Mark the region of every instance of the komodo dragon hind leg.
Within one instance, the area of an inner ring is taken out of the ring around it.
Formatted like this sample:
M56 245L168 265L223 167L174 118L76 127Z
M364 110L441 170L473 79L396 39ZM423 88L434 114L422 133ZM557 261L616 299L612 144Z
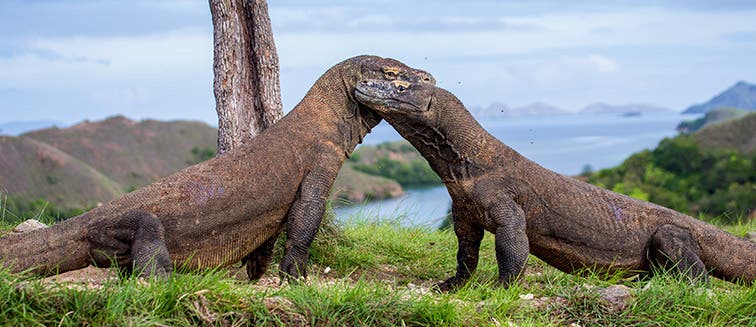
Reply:
M267 270L273 257L273 253L275 245L283 229L279 227L279 230L261 245L242 259L242 265L246 265L247 274L250 281L255 281L260 279Z
M663 225L657 229L652 238L649 256L652 273L656 273L660 271L666 271L671 272L677 275L688 277L691 281L697 281L708 282L708 273L704 264L699 257L698 253L700 252L698 244L687 230L673 225Z
M165 243L164 228L161 222L154 214L144 211L134 210L126 213L114 222L103 222L91 227L88 236L91 246L90 254L96 266L108 267L115 263L120 268L128 272L133 271L138 273L140 277L166 277L170 275L172 268L168 251Z

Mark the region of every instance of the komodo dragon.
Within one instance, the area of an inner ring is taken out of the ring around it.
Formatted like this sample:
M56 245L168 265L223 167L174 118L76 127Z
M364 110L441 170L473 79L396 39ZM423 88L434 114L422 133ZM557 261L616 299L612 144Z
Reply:
M570 273L590 268L608 272L651 274L658 269L665 269L688 276L694 280L708 280L708 274L730 281L753 282L756 277L756 242L738 238L711 225L673 210L616 193L552 172L527 159L492 136L483 129L454 95L440 88L401 81L365 80L356 85L355 97L382 116L427 159L433 169L443 180L452 199L452 214L455 234L458 238L457 270L456 275L438 284L440 290L446 291L463 285L476 268L480 243L485 229L495 234L495 249L499 272L498 283L507 286L523 273L529 252L562 271Z
M331 68L320 77L298 105L278 122L245 144L215 158L189 167L83 214L45 229L0 238L0 266L10 267L11 272L26 271L46 275L82 268L92 263L105 268L114 263L123 268L131 268L145 276L168 274L174 265L190 269L202 269L233 264L248 255L247 270L251 279L258 279L267 268L277 236L286 224L288 238L280 268L282 276L293 278L304 276L309 247L316 233L325 209L325 202L330 188L344 160L381 119L374 112L358 104L353 97L353 87L361 78L391 79L435 83L431 74L413 69L396 60L372 56L358 56L344 61Z

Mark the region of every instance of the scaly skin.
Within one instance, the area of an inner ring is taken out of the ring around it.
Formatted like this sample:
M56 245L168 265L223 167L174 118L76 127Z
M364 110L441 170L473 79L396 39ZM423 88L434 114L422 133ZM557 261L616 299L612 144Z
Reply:
M360 141L380 120L379 116L357 103L353 96L353 87L361 78L394 79L428 83L436 82L428 73L410 68L399 61L372 56L359 56L341 62L324 73L298 105L277 123L246 144L207 161L189 167L81 215L44 229L0 238L0 265L8 267L14 272L26 270L43 275L48 275L85 267L91 264L107 267L114 263L121 267L138 269L142 275L168 275L173 265L195 270L229 265L245 258L250 278L257 279L266 270L276 238L285 225L288 237L280 269L282 276L295 277L304 276L309 247L315 235L324 212L327 195L343 162Z
M587 268L613 273L651 273L659 269L671 270L697 280L706 280L709 274L730 281L753 282L756 277L756 242L738 238L711 225L673 210L616 193L552 172L527 159L486 132L452 93L436 87L398 81L363 80L356 86L355 96L360 102L375 110L421 153L444 182L452 198L452 212L454 228L459 244L456 275L437 285L442 290L454 289L464 284L477 266L479 247L485 229L494 233L500 283L507 286L523 273L529 252L562 271L572 273Z

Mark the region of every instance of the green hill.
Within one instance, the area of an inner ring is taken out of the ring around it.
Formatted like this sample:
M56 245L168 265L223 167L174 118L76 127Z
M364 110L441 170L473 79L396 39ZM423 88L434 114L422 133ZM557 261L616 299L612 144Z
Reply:
M662 205L685 213L713 218L718 217L726 223L733 223L737 217L749 217L756 208L756 166L756 127L756 112L743 117L711 125L691 135L685 134L662 140L655 149L642 151L632 155L618 167L602 170L589 176L589 182L608 189Z
M25 137L0 137L0 180L0 191L15 197L21 197L32 200L45 199L54 203L59 206L69 208L81 208L94 206L99 202L105 202L121 194L120 185L89 165L47 144Z
M395 180L405 187L433 185L440 184L441 180L432 170L427 162L413 146L408 142L404 140L388 142L372 146L362 146L357 149L348 161L354 165L354 169L369 174L384 177Z
M199 160L198 155L202 154L202 149L216 149L217 132L214 128L202 122L190 121L178 121L164 122L152 120L133 121L121 116L114 116L101 121L93 122L86 121L68 128L49 128L27 133L22 136L45 142L83 161L119 183L123 190L128 190L148 184L161 177L165 176Z
M685 133L693 133L709 125L740 117L746 115L749 111L746 110L728 107L721 107L708 112L701 118L694 120L681 122L677 127L677 131Z
M738 119L729 120L705 126L704 128L693 134L693 138L704 150L731 149L736 150L743 153L752 154L756 152L756 112L745 115Z
M332 188L331 196L340 200L344 200L350 203L360 203L364 201L397 197L403 195L403 190L401 186L397 181L384 177L372 175L355 170L353 162L347 162L342 167Z

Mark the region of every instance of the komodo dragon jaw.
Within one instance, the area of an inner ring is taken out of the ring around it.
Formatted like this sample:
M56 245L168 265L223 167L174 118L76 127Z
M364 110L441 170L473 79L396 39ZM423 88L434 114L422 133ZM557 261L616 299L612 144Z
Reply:
M421 153L444 182L452 198L452 215L455 233L458 239L457 270L454 276L436 286L441 290L452 290L466 283L477 266L479 248L485 229L495 234L496 257L499 269L499 283L506 286L523 273L529 252L568 274L586 269L597 269L609 273L652 274L667 270L695 281L706 281L709 274L730 281L741 281L750 285L756 278L756 242L738 238L714 226L676 211L613 192L555 173L527 159L486 132L452 93L430 85L412 84L408 87L388 81L372 80L356 85L356 96L362 103L375 110ZM422 107L427 104L427 109L421 114L405 108Z
M328 193L346 157L372 128L380 122L380 117L354 99L354 85L363 78L403 81L419 84L436 82L429 73L406 66L397 60L375 56L358 56L334 65L319 78L297 106L273 125L245 144L207 161L191 166L78 216L44 229L0 238L0 266L7 267L13 272L26 271L46 275L82 268L93 263L105 267L113 265L126 269L130 268L147 275L166 275L175 267L196 270L226 266L244 259L250 279L257 279L265 272L271 260L273 246L284 227L288 235L283 258L279 267L282 277L304 277L309 247L317 231L322 218Z
M432 89L428 88L421 89L415 92L408 93L412 86L412 83L397 80L388 82L381 80L365 79L356 84L354 93L357 100L364 104L369 104L372 109L385 114L391 111L406 111L402 114L407 115L411 112L421 112L425 111L429 108L432 97Z

